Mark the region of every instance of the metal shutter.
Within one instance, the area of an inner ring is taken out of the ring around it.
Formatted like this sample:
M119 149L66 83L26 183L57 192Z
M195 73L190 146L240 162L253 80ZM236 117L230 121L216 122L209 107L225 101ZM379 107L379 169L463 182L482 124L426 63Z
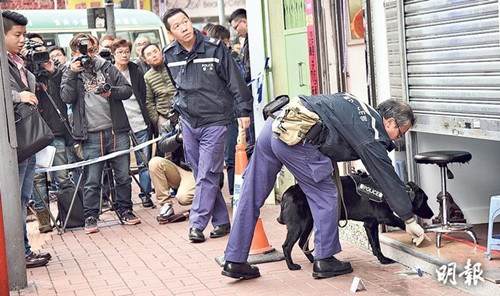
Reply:
M416 131L493 140L500 140L500 57L498 1L445 0L419 1L404 1L404 54L399 57L403 64L402 71L407 71L407 89L410 102L417 116L417 123L413 130ZM391 91L398 92L397 83L391 83ZM387 19L393 16L388 1ZM406 78L402 77L401 84L405 83ZM397 67L396 63L390 67ZM403 27L402 22L398 27Z

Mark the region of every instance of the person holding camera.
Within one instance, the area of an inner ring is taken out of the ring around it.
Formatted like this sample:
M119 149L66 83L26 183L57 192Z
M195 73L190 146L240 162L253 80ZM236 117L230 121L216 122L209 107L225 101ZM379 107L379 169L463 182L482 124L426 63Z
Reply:
M122 101L130 98L133 93L132 87L118 69L109 62L98 56L99 42L94 36L80 32L71 39L70 46L72 53L72 59L69 71L64 72L61 87L61 96L64 102L72 104L73 112L73 125L72 130L75 138L82 141L84 160L90 160L117 151L130 149L130 141L129 136L130 126L124 106ZM129 174L130 157L128 153L107 160L111 165L113 172L115 184L115 209L124 224L133 225L142 222L132 211L131 188L131 178ZM84 167L85 184L83 201L85 221L85 233L89 234L98 232L97 220L99 216L100 186L100 181L104 163L101 161Z
M68 153L70 153L74 141L69 130L67 110L67 106L62 100L60 94L60 87L62 74L65 70L64 66L58 65L52 60L44 44L43 38L39 34L33 33L26 33L27 41L24 52L27 63L27 67L32 70L36 77L36 94L39 99L38 108L42 117L49 126L55 137L53 141L50 145L55 147L56 151L53 162L53 166L64 165L68 163ZM46 233L52 231L53 226L51 224L49 213L43 202L48 206L49 202L46 173L36 173L34 179L35 192L31 195L39 224L39 229L40 233ZM73 189L74 185L69 176L68 170L60 170L54 171L51 176L53 181L57 186L59 193L67 189Z
M35 76L24 67L24 60L20 57L20 53L23 49L25 44L25 39L26 27L28 20L25 16L16 12L7 10L2 12L4 33L5 37L5 47L7 51L8 62L12 100L14 104L21 103L26 103L32 105L38 105L38 99L35 94ZM51 258L51 253L36 253L32 251L27 234L26 228L27 204L32 192L33 186L33 180L35 169L36 156L34 155L18 163L18 168L21 198L21 218L23 222L24 241L26 268L31 268L45 266Z
M136 64L130 61L130 58L132 46L131 42L124 39L115 39L111 46L111 51L114 57L116 67L132 86L133 90L132 96L128 100L122 101L136 141L135 145L147 142L151 139L151 124L146 104L146 87L144 79L144 74ZM139 151L135 151L135 155L138 168L141 191L139 195L142 201L143 207L154 207L151 197L152 187L147 165L151 154L150 145Z
M157 147L162 153L169 154L171 158L153 157L149 163L149 170L156 192L156 197L161 207L160 211L157 217L157 221L161 224L167 223L173 218L174 214L173 204L171 192L175 190L175 197L180 205L184 206L191 205L194 197L195 187L195 180L190 168L185 161L184 156L182 136L179 124L170 123L163 125L161 131L162 139L158 142Z

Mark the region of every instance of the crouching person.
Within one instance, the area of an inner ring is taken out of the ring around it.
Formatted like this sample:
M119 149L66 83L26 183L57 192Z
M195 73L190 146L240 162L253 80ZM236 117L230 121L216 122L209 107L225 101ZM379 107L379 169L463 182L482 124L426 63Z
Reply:
M68 71L64 73L61 86L61 97L67 104L72 104L73 112L73 133L75 138L82 140L84 160L94 159L119 150L128 150L130 146L129 133L130 127L122 101L131 97L133 91L131 86L117 68L97 54L99 49L99 42L94 36L81 33L74 36L70 42L73 58ZM126 154L107 160L111 165L114 177L116 194L115 203L115 210L125 224L137 224L141 222L132 211L131 190L131 179L129 175L130 155ZM99 214L100 188L100 180L104 162L99 162L84 167L85 184L84 189L84 201L85 233L89 234L98 232L97 221Z
M169 132L162 130L162 138L158 143L157 148L163 153L168 154L170 158L154 157L149 161L149 170L156 194L156 198L161 206L160 212L157 217L159 224L170 222L174 215L173 203L171 194L172 190L176 192L175 197L181 206L191 205L193 200L195 189L195 180L192 172L185 162L183 148L182 135L179 129L175 129Z

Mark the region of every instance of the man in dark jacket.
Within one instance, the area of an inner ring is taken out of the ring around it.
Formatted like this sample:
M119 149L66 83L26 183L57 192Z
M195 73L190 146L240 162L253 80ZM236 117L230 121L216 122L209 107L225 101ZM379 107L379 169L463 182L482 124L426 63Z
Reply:
M163 22L176 40L170 43L164 50L164 59L177 91L174 96L174 108L180 113L184 144L185 157L192 169L196 180L196 188L192 208L190 212L190 226L189 239L194 242L203 242L205 238L203 232L211 218L214 229L210 234L211 239L227 235L230 230L229 218L226 205L219 186L219 174L223 171L224 148L227 125L234 121L235 109L241 126L247 128L250 122L249 115L252 109L252 97L241 76L237 67L228 50L220 40L203 36L200 31L194 29L191 21L185 12L180 9L171 9L163 16Z
M315 256L313 268L313 278L325 278L352 272L351 263L338 260L333 256L341 251L338 234L338 213L337 188L332 178L333 168L332 162L361 159L367 170L381 187L392 210L407 223L407 231L413 238L417 245L426 237L423 230L413 219L412 205L404 185L395 172L387 152L395 148L393 141L402 136L411 128L415 120L411 107L401 100L389 100L380 104L377 111L348 94L340 93L332 95L301 96L300 100L307 109L317 114L324 124L319 139L311 139L320 143L314 146L309 140L290 146L273 135L272 118L267 120L260 134L244 176L241 197L225 253L226 262L221 274L231 277L249 279L260 276L259 269L246 263L256 222L260 209L273 187L278 173L283 164L289 169L306 195L314 220L315 236Z
M130 98L134 90L117 68L97 55L99 48L99 42L94 36L80 33L73 37L70 43L73 58L68 72L64 73L61 88L61 98L67 103L72 104L73 110L73 136L83 141L84 160L94 159L119 150L128 150L130 146L129 132L130 126L122 101ZM132 210L131 191L131 178L129 174L130 156L128 153L106 160L111 164L115 181L115 210L125 224L131 225L140 223L140 219L136 217ZM87 234L98 232L97 221L99 214L99 207L100 181L104 163L98 162L84 167L85 182L84 191L84 202L85 230Z
M50 58L47 62L42 64L32 63L29 57L36 52L45 52L46 48L43 44L43 38L38 34L29 34L28 32L27 37L30 41L37 43L30 46L31 51L25 50L24 52L28 57L28 66L36 76L37 85L36 90L36 94L39 99L39 103L38 108L42 117L48 125L55 136L53 141L50 145L56 148L53 162L53 166L63 165L68 164L68 153L71 153L71 148L74 142L69 130L67 111L67 106L62 100L60 94L60 87L63 71L67 70L64 65L57 65ZM52 227L48 210L46 208L42 199L49 205L46 173L36 173L34 179L34 185L36 189L32 197L39 225L38 226L40 233L46 233L52 231ZM70 179L68 170L59 170L51 173L51 180L56 184L59 191L67 188L74 187L73 183Z
M114 57L115 66L119 69L122 74L132 86L133 90L133 95L127 100L123 101L124 106L136 141L135 145L147 142L151 139L151 125L148 111L146 105L146 85L144 79L144 74L136 64L130 61L130 57L132 46L131 42L124 39L115 39L111 46L111 51ZM136 162L138 167L141 191L139 195L142 201L143 207L154 207L151 197L152 187L147 165L149 161L151 153L150 145L139 151L135 151Z
M38 105L39 101L35 94L35 76L24 68L24 61L19 55L25 44L25 39L26 27L28 20L25 16L13 11L2 11L4 33L5 37L5 47L8 59L8 63L10 78L11 93L13 104L24 103L32 105ZM51 253L36 253L31 250L26 228L27 204L31 195L33 186L33 179L35 170L36 156L33 155L28 158L18 163L18 169L20 190L21 206L21 218L23 222L24 246L25 250L26 268L31 268L45 266L51 258Z

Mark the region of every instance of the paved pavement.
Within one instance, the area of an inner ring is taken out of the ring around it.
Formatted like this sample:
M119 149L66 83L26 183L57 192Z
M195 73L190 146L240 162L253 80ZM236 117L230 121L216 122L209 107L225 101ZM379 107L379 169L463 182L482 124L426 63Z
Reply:
M188 237L188 221L173 224L159 225L155 219L158 209L144 209L138 203L133 208L142 220L142 224L134 226L121 226L112 212L103 214L99 223L100 233L87 235L80 229L69 231L62 235L56 233L40 234L36 231L37 221L28 223L30 240L35 251L41 250L50 252L54 256L47 267L28 269L28 287L20 291L11 292L11 295L149 295L352 295L350 288L354 276L360 277L368 289L355 293L362 295L467 295L452 287L444 286L428 275L420 276L403 274L410 269L400 264L383 265L369 252L343 242L343 251L337 258L350 261L355 269L352 274L328 279L316 280L311 277L312 266L298 248L294 248L293 255L294 261L302 266L302 270L294 271L288 270L284 261L258 264L262 277L248 281L239 281L220 275L221 268L213 259L222 254L225 248L227 237L213 239L207 238L211 225L204 231L208 241L200 244L189 243ZM265 205L261 215L269 242L280 250L286 231L285 226L278 224L275 220L279 212L279 206Z

